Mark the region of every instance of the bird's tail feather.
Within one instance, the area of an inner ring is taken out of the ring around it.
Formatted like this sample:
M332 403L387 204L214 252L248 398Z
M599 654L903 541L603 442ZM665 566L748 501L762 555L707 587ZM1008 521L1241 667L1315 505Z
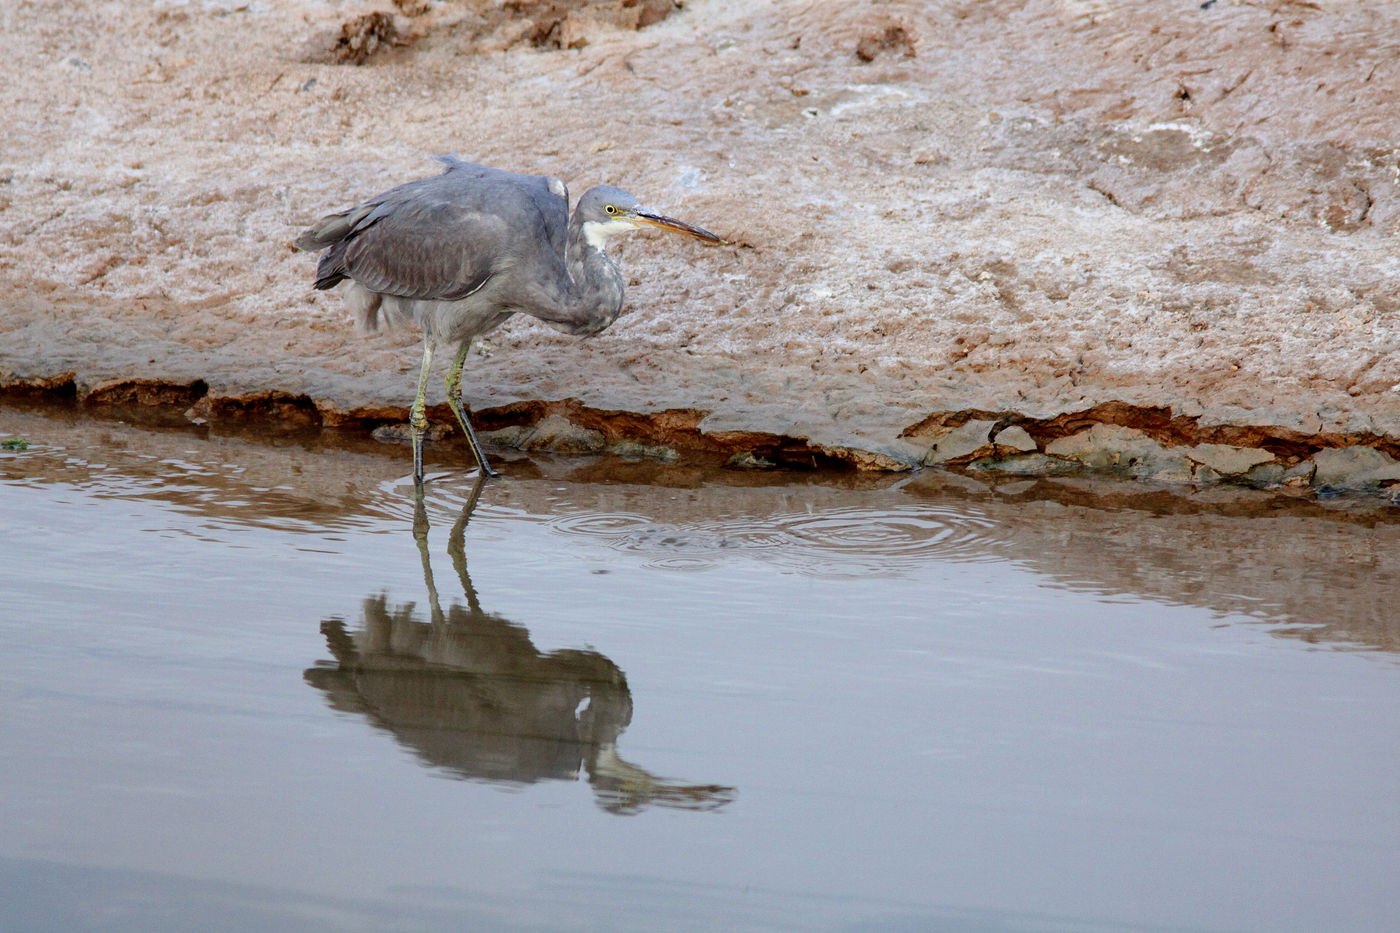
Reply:
M374 210L375 204L363 204L349 210L325 216L300 235L293 243L295 248L302 251L319 251L335 244L350 235L364 218Z

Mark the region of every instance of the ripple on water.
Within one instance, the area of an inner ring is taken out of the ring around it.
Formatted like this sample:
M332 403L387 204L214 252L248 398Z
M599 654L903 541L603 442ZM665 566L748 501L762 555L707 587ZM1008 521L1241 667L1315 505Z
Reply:
M762 560L802 574L849 576L904 572L933 560L972 561L997 559L1001 549L997 523L975 512L928 506L911 505L892 508L836 508L817 512L777 514L768 518L721 519L682 524L656 522L634 513L590 513L561 516L549 521L549 527L561 534L586 538L618 550L646 556L645 566L667 569L705 569L737 556Z
M559 532L571 536L599 539L614 546L621 540L626 540L664 528L642 515L631 513L598 513L590 512L557 517L549 521L550 527Z

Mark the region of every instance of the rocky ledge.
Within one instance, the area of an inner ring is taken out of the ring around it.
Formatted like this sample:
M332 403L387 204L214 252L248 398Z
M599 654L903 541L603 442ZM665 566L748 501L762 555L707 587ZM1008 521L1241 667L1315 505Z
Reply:
M1151 480L1160 484L1202 486L1229 484L1299 495L1367 495L1400 500L1400 443L1378 436L1303 435L1285 430L1232 426L1202 427L1196 419L1117 403L1046 419L982 411L941 412L929 415L881 450L825 445L808 438L755 431L705 431L706 412L680 409L647 414L593 409L570 399L556 402L528 402L472 412L481 440L489 446L561 453L605 453L629 459L669 463L720 457L731 470L848 469L867 471L907 471L926 467L1021 477L1095 475ZM209 425L213 430L254 428L275 433L321 430L367 433L384 442L407 442L407 409L392 406L340 411L307 398L262 392L238 398L214 396L205 383L169 384L147 380L121 381L98 387L80 384L70 372L53 379L28 380L0 373L0 398L75 405L94 415L139 421ZM430 408L429 444L459 441L446 403Z

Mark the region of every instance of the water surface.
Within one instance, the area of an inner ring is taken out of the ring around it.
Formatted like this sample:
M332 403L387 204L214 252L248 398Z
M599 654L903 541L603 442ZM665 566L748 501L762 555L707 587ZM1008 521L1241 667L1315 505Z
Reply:
M402 452L161 431L0 409L0 434L27 437L29 450L0 453L0 635L6 670L0 681L0 930L325 930L737 931L1380 930L1400 928L1400 681L1395 594L1400 593L1400 527L1380 505L1295 503L1242 493L1175 494L1140 486L1042 480L1001 487L931 472L912 477L769 477L597 460L512 460L473 504L470 477L443 469L417 507Z

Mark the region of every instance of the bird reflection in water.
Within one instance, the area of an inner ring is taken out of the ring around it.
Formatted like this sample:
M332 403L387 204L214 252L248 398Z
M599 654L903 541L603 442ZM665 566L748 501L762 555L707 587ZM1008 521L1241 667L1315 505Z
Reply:
M624 673L613 661L595 651L566 649L541 654L524 627L483 609L466 569L465 528L484 485L479 479L449 535L448 552L463 588L466 606L455 601L443 612L435 584L428 545L428 522L421 492L416 498L414 529L429 597L430 620L424 622L411 603L391 605L383 594L365 598L361 629L351 633L341 619L328 619L320 626L335 659L306 670L304 679L324 693L332 709L364 715L375 726L388 732L425 763L458 778L505 784L527 784L549 779L574 780L585 771L600 806L611 813L634 814L650 806L709 811L731 802L735 789L716 785L692 785L661 778L619 757L616 745L631 719L632 701Z

